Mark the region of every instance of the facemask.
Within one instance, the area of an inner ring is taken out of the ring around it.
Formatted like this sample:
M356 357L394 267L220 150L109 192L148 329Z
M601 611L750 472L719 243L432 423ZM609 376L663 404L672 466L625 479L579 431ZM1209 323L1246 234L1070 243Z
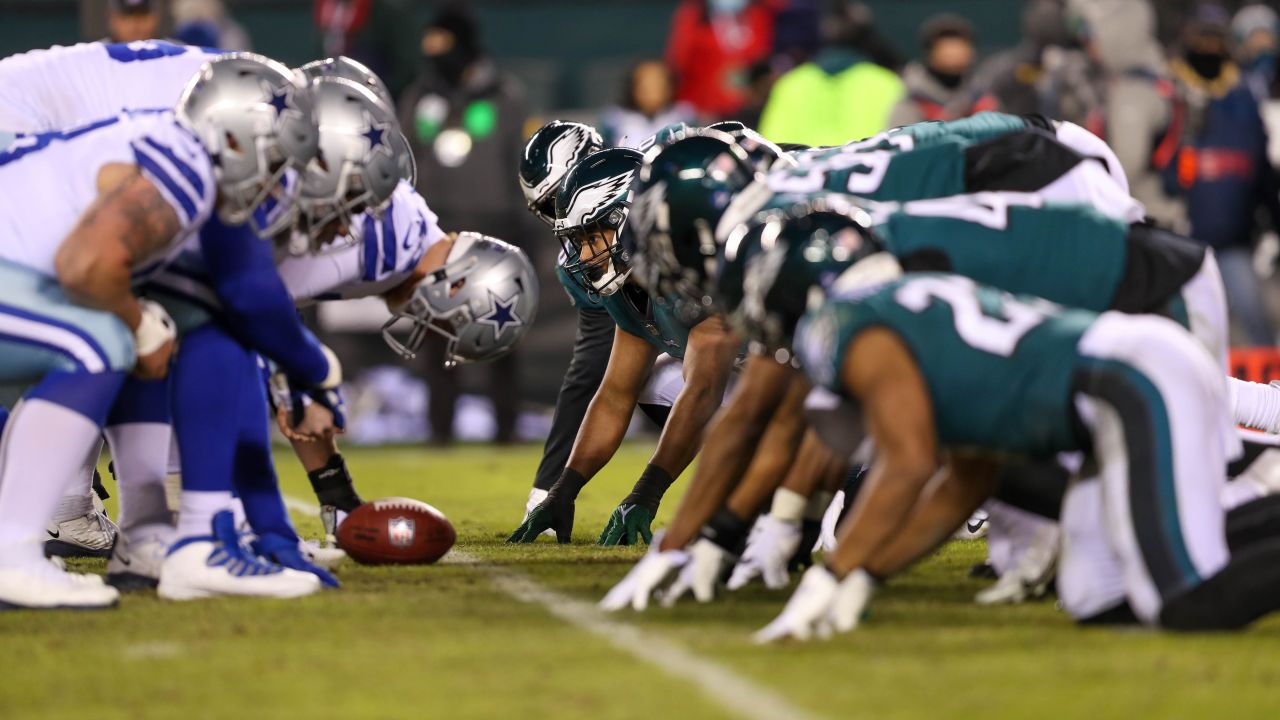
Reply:
M428 60L448 85L456 87L460 85L465 72L474 60L474 54L470 51L455 44L447 51L438 55L428 56Z
M1201 77L1207 80L1216 79L1221 73L1226 59L1223 55L1214 53L1201 53L1193 51L1189 51L1183 56L1188 65Z
M928 69L930 76L941 85L949 90L953 90L959 87L964 81L964 75L942 72L929 67Z

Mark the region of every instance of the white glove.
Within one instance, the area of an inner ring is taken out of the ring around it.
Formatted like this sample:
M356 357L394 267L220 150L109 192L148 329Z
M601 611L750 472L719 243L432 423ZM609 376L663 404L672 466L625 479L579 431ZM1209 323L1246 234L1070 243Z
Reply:
M779 589L786 586L789 581L787 566L801 542L801 523L779 519L771 515L763 515L756 521L741 559L734 569L727 586L730 591L742 588L757 577L763 577L764 584L770 589Z
M855 629L874 592L875 586L874 580L862 570L856 570L840 582L824 567L816 565L808 570L781 614L774 621L754 635L754 642L761 644L791 638L804 641L815 635L824 640L834 632L848 632Z
M691 590L697 602L706 603L714 598L716 585L724 568L731 560L731 556L720 546L707 538L700 538L691 545L689 552L689 561L684 566L675 580L662 597L662 607L672 607L681 596Z
M648 551L626 576L606 594L599 604L600 609L607 611L617 611L629 605L637 611L644 611L653 593L672 573L685 565L688 561L690 555L682 550L659 551L662 533L661 531L654 535Z
M834 600L839 583L833 575L821 565L815 565L804 574L801 581L779 616L753 636L754 643L763 644L789 638L806 641L816 634L823 639L829 636L831 628L827 622L827 617Z
M836 532L839 519L845 503L845 494L842 490L835 493L830 504L822 518L819 538L813 549L814 552L820 551L829 552L835 549L836 541Z

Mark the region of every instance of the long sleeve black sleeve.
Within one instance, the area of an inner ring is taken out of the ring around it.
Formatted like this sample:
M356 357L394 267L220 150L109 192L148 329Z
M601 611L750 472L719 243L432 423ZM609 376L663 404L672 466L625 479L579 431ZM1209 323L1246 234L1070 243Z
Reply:
M580 426L589 405L600 385L609 359L614 333L614 322L607 312L599 309L578 308L578 327L571 360L559 392L552 425L534 481L534 488L548 490L560 475L567 461Z

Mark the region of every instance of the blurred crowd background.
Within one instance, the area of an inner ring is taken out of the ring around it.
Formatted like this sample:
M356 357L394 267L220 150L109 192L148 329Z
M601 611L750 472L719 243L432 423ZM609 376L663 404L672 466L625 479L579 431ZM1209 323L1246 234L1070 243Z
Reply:
M489 366L440 371L438 349L411 363L396 363L373 333L386 315L378 302L325 305L314 320L353 370L353 439L371 441L490 439L504 442L541 435L568 359L576 317L553 274L557 246L548 229L526 213L514 173L523 141L546 120L563 117L595 123L610 144L635 146L666 124L738 119L775 141L833 146L905 123L956 118L984 110L1037 113L1077 123L1111 143L1151 217L1214 247L1227 285L1236 345L1274 347L1280 295L1272 282L1280 223L1280 15L1280 1L1100 0L258 0L0 0L0 55L90 39L137 40L156 37L227 49L253 49L294 65L326 55L349 54L381 73L397 99L402 124L417 157L420 190L447 230L478 230L526 248L543 272L542 303L535 329L516 354Z

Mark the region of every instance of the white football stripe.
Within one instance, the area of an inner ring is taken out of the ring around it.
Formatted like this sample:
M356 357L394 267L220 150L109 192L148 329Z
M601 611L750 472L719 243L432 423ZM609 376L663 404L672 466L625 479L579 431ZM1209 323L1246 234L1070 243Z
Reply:
M550 614L571 625L594 635L616 649L624 652L679 680L687 681L720 706L741 717L762 720L785 718L792 720L808 720L817 716L794 705L781 695L758 685L721 664L697 654L668 639L612 617L599 610L595 605L549 589L519 571L487 563L463 551L451 550L443 562L470 565L487 576L495 587L515 600L539 605ZM315 504L285 495L285 506L297 512L314 515L320 511Z

